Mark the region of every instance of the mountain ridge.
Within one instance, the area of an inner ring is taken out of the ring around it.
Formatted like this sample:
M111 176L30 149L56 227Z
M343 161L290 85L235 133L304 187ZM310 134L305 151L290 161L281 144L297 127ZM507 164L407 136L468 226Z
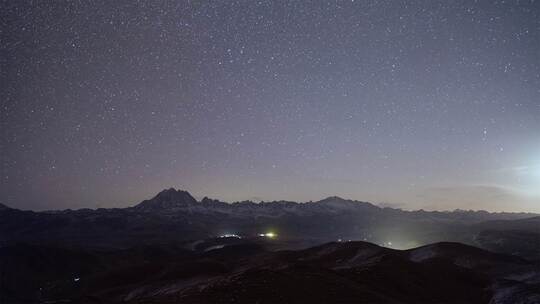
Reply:
M528 212L492 212L484 210L466 210L462 209L446 210L435 210L427 211L422 209L412 210L406 210L398 208L388 207L382 207L372 203L368 202L350 199L346 199L338 196L330 196L317 201L299 202L282 200L276 201L264 201L256 202L249 200L229 202L223 201L205 196L199 201L194 198L188 191L171 187L161 191L152 198L141 202L133 206L125 208L135 208L141 210L157 210L169 207L173 208L181 206L202 204L207 205L221 205L225 204L230 206L251 204L258 205L287 205L296 204L300 205L307 204L316 204L334 206L347 205L349 206L357 204L357 206L363 205L367 207L373 207L379 209L383 209L396 210L404 212L419 213L452 213L467 214L474 213L478 214L521 215L525 218L539 216L540 214ZM170 205L163 203L163 199L178 199ZM158 205L153 208L150 208L151 205Z
M466 214L489 215L499 215L502 217L508 216L521 218L540 217L540 213L526 212L518 212L500 211L492 212L485 210L466 210L462 209L446 210L426 210L422 209L408 210L393 207L381 206L369 202L343 198L338 196L330 196L317 201L311 201L301 202L281 200L277 201L264 201L256 202L248 200L229 202L223 201L205 196L199 201L188 191L171 187L162 190L152 197L130 206L124 207L98 208L57 209L37 211L33 210L24 210L24 211L38 213L50 213L105 210L125 210L148 211L156 211L186 207L191 206L239 206L243 205L266 206L280 206L307 205L314 204L338 207L339 206L362 206L375 209L396 211L410 213L445 214ZM0 210L23 210L7 206L0 203Z
M370 203L345 199L333 196L315 202L299 203L290 201L256 202L247 201L228 203L206 197L198 201L187 191L170 188L162 191L153 197L131 207L90 209L37 212L14 209L0 209L0 244L20 241L34 243L63 243L74 246L105 248L125 248L142 242L148 244L178 240L186 241L223 235L236 235L244 237L256 237L271 232L302 246L337 240L362 240L393 248L407 248L440 241L460 242L540 260L540 251L533 247L540 242L538 223L533 214L513 213L414 211L379 207ZM494 225L499 225L498 220L505 220L499 228L502 232L493 231ZM519 247L515 243L516 234L521 239ZM518 230L510 233L509 229Z

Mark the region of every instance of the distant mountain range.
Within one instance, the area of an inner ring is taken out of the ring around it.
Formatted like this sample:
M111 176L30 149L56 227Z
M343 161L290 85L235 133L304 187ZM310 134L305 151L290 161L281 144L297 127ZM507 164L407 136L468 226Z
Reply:
M138 244L148 244L208 238L226 234L234 234L249 237L272 231L283 240L302 240L301 244L305 246L338 240L362 240L394 248L410 248L441 241L456 241L506 253L516 254L529 258L540 258L540 246L536 246L540 239L540 215L529 213L491 213L484 211L469 211L457 210L452 212L430 211L404 211L399 209L383 208L369 203L344 199L334 196L315 202L299 203L287 201L262 202L256 203L249 201L227 203L205 197L199 202L186 191L171 188L162 191L155 196L132 207L107 209L88 209L36 212L13 209L4 206L0 207L0 245L15 242L29 242L35 244L59 244L80 247L105 248L125 248ZM527 241L524 246L507 248L506 244L514 240L516 234Z
M488 303L493 304L540 303L540 215L527 213L491 213L484 211L408 211L379 207L369 203L331 197L315 202L300 203L285 201L255 203L250 201L227 203L205 197L199 202L187 192L170 188L132 207L93 210L89 209L35 212L19 210L0 205L0 303L303 303L323 303L362 301L372 303Z

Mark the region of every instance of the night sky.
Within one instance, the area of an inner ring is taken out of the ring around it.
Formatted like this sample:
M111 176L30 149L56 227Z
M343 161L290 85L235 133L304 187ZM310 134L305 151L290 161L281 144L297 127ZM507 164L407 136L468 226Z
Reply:
M197 197L208 196L224 200L316 200L333 195L407 209L475 209L540 212L540 1L212 1L0 1L1 168L0 203L23 209L47 209L117 207L132 205L170 186L187 190Z

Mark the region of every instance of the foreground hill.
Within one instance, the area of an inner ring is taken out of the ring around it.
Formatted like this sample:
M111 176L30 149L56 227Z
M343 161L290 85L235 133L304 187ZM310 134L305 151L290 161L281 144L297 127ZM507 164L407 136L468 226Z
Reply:
M196 241L197 247L192 242L134 247L128 249L107 251L79 250L19 244L0 248L0 260L2 264L2 279L0 286L3 303L190 303L466 303L538 303L540 299L540 265L520 258L498 254L458 243L438 243L408 250L395 250L364 242L335 242L301 250L272 251L268 250L281 241L259 238L246 240L232 237Z

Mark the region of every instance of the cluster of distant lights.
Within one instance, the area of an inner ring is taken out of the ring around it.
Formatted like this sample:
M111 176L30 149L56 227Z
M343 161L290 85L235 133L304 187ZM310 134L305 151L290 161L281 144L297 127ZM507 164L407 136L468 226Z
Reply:
M242 237L236 234L225 234L218 237L221 238L236 238L241 239Z
M393 245L394 244L390 241L386 242L384 242L379 246L386 247L392 247ZM341 243L342 242L350 242L354 241L350 239L345 240L340 238L336 240L338 241L337 242ZM363 241L368 241L368 239L366 238L364 238Z
M261 233L257 235L260 237L264 237L272 239L277 237L278 236L276 233L272 232L268 232L264 233ZM222 234L224 235L220 235L219 238L235 238L242 239L242 236L235 234Z
M258 234L259 237L263 237L271 239L277 238L277 234L273 232L265 232L267 233L262 233ZM237 234L224 234L219 236L219 238L233 238L242 239L242 236L241 236ZM390 241L379 244L384 247L392 247L393 243ZM351 242L354 240L348 239L344 240L346 239L339 238L338 240L337 238L337 242ZM363 237L363 241L368 241L368 239Z

